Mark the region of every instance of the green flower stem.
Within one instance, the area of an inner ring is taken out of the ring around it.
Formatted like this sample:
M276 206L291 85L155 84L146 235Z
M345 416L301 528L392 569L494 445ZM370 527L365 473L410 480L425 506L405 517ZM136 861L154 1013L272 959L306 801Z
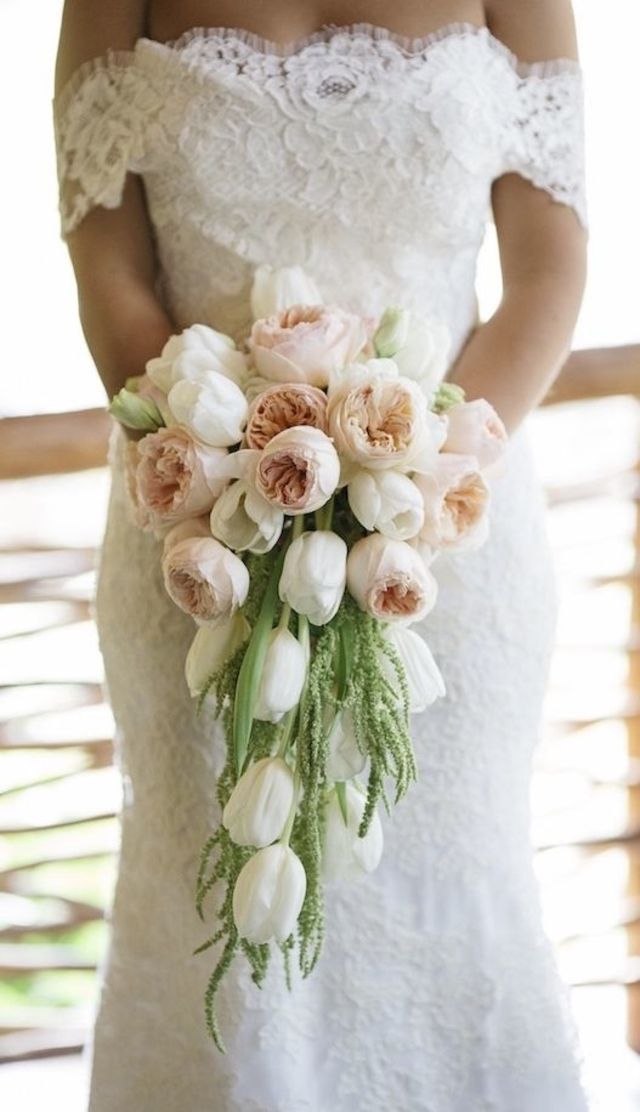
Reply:
M291 613L291 608L289 604L285 603L282 608L280 619L278 623L278 630L284 630L288 629Z
M282 834L279 840L279 844L286 846L289 844L290 839L298 807L298 801L300 786L300 775L296 766L294 773L294 791L293 802Z
M331 529L333 515L335 496L332 496L325 505L315 511L315 526L318 531Z
M277 752L277 756L284 759L290 742L293 725L298 712L297 705L287 712L283 720L283 732Z

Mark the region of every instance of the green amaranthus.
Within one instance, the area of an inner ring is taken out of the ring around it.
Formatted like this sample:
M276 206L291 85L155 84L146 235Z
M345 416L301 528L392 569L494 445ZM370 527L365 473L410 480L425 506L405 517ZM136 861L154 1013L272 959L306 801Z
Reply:
M331 729L336 715L350 708L357 744L369 763L366 800L359 835L365 836L380 800L390 810L386 780L394 785L393 802L398 802L417 775L409 727L409 693L403 665L394 646L383 635L383 624L361 610L346 592L334 618L324 627L310 627L306 618L283 611L277 589L286 546L305 526L300 515L276 548L264 556L249 556L250 588L243 610L253 635L210 677L200 697L200 706L208 695L213 697L226 739L226 761L217 784L217 798L222 811L247 763L276 753L289 758L302 790L290 835L290 845L304 866L307 882L304 902L297 922L297 932L279 946L284 958L287 982L290 986L290 956L297 946L299 967L304 977L310 974L321 954L325 930L322 873L322 851L327 784L326 769ZM243 953L250 965L253 982L262 986L271 956L271 944L254 944L240 937L233 918L233 892L239 873L255 850L235 844L221 823L202 849L196 889L196 907L203 920L205 899L216 885L223 891L214 933L194 952L200 953L214 946L222 947L205 992L206 1027L219 1049L224 1051L216 1010L216 993L236 954ZM296 618L298 638L310 647L310 663L300 705L275 724L252 718L268 636L280 619L292 627ZM337 794L345 815L344 784Z

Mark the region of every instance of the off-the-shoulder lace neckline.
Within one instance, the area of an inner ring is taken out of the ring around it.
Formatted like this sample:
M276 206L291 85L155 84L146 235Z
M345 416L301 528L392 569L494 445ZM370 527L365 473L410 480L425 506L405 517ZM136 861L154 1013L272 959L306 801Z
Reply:
M527 63L516 54L485 25L466 21L450 22L419 37L405 36L384 26L368 22L356 22L348 24L324 23L318 30L290 41L281 43L242 28L221 26L208 27L201 26L188 29L175 39L164 41L143 37L135 43L149 45L178 54L195 42L240 42L257 55L273 55L284 58L303 53L307 49L322 43L328 43L340 36L368 38L374 41L386 41L395 45L406 55L422 55L435 45L447 39L470 35L486 41L495 49L506 57L514 68L523 75L553 72L570 68L580 69L579 61L564 57Z
M174 40L162 41L143 36L138 38L130 50L110 50L81 64L53 100L56 118L63 115L70 102L86 78L110 64L127 67L135 63L141 52L178 64L194 42L200 42L204 48L211 44L214 48L222 43L243 44L256 58L274 56L284 59L299 55L323 43L329 47L338 36L369 39L371 43L384 42L392 43L408 58L426 57L433 48L447 40L463 39L470 36L483 43L494 53L502 56L520 77L550 77L567 72L581 74L580 63L574 59L563 57L527 63L517 55L485 25L457 21L446 24L420 37L407 37L380 25L362 22L343 25L329 23L310 34L285 43L278 43L242 28L226 27L193 27Z

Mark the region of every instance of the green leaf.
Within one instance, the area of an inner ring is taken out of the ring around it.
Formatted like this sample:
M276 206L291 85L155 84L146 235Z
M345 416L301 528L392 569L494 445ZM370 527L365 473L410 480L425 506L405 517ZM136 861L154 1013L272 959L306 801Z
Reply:
M241 775L246 760L253 721L260 680L268 646L268 639L273 627L274 616L278 599L278 586L286 549L284 546L277 554L264 595L259 615L254 625L247 649L239 673L234 702L232 734L232 740L237 776Z

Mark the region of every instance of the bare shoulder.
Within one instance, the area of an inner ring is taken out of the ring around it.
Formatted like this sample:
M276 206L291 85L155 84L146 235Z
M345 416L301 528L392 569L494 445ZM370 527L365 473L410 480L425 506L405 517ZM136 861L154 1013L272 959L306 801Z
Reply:
M63 12L56 68L56 90L59 91L71 74L84 62L104 54L109 50L126 50L131 48L137 38L144 34L147 4L145 0L95 0L65 0Z
M520 58L526 62L559 58L577 58L577 48L575 24L571 0L486 0L485 5L487 24L492 33L503 42Z

